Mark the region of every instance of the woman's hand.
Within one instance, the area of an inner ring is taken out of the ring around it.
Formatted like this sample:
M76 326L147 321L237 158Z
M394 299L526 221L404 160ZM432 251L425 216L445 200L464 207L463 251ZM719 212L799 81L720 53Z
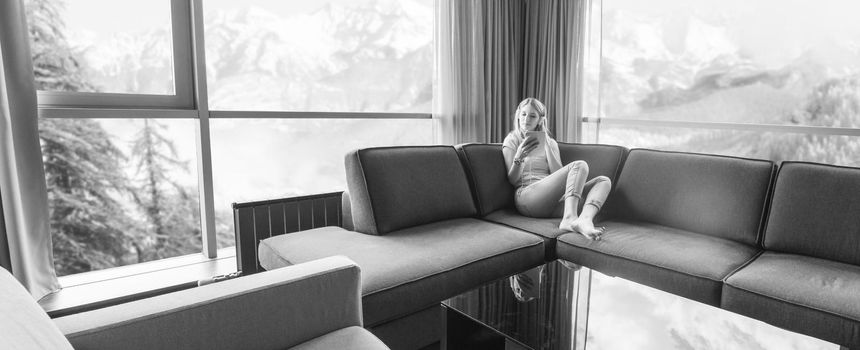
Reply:
M526 137L524 141L520 144L514 156L514 159L521 159L525 157L536 148L539 144L538 138L534 136L530 135L531 136Z
M507 176L510 183L515 186L519 186L519 180L522 173L522 166L523 158L540 145L538 138L534 136L527 136L514 150L514 147L508 146L502 148L503 156L507 166ZM506 145L508 141L506 138Z

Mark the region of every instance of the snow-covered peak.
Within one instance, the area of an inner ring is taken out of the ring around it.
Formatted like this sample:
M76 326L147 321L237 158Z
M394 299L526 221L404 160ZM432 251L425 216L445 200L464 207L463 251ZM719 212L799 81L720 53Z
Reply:
M717 26L707 23L701 19L694 17L689 17L687 24L687 34L684 42L683 59L693 62L698 62L707 63L715 59L720 58L733 57L737 55L739 48L731 39L726 28L721 26Z
M662 27L655 25L654 19L646 16L620 11L610 11L603 16L603 35L602 48L604 57L609 57L612 61L622 65L631 65L636 60L668 60L672 55L667 49L663 39L664 35Z

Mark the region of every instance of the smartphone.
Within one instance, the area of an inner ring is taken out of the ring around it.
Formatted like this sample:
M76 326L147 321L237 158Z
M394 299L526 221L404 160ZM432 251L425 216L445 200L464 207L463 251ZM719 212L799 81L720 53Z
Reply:
M537 140L538 142L537 149L542 149L545 147L546 139L546 133L543 131L529 131L527 132L526 133L526 137L530 136L534 136Z

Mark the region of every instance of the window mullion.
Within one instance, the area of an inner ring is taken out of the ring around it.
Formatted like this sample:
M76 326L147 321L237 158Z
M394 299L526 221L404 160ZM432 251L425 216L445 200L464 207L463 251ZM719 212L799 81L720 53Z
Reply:
M202 0L180 0L184 1L190 1L190 12L188 18L190 22L192 37L191 41L193 57L193 62L195 101L196 109L198 113L198 120L196 127L198 180L203 253L206 257L213 258L217 257L217 247L215 221L214 197L212 170L211 145L206 74Z
M181 103L187 107L192 107L195 82L193 71L195 56L193 55L194 35L191 0L171 0L171 18L172 26L174 78L174 86L176 98Z

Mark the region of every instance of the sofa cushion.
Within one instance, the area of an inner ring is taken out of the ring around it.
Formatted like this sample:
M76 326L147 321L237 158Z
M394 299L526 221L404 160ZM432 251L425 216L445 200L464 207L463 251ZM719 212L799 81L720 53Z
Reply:
M321 350L340 349L363 350L385 350L389 349L388 347L368 331L362 327L354 326L341 329L313 339L299 345L290 348L290 350Z
M507 170L502 151L502 144L463 144L456 147L466 168L472 188L479 214L483 216L500 209L513 207L514 188L507 179Z
M346 155L345 163L348 186L351 198L352 219L355 229L360 232L379 235L403 228L449 219L474 216L477 212L466 175L455 149L451 146L419 146L414 147L391 147L360 149Z
M0 266L0 319L0 349L72 349L71 345L43 310L21 284L5 269Z
M727 278L722 297L722 308L754 318L780 327L844 345L853 347L860 345L860 267L827 260L785 253L766 252L751 263Z
M532 218L521 215L515 209L510 208L506 209L501 209L489 214L482 219L501 224L522 230L537 235L544 239L545 253L545 257L546 261L551 261L556 259L556 238L560 235L569 232L559 229L560 218Z
M644 222L630 222L608 221L601 224L607 228L601 241L593 241L573 232L558 236L558 258L588 267L606 274L623 278L715 306L719 305L723 279L733 271L752 259L759 252L755 247L724 239Z
M562 164L567 164L577 160L584 160L589 166L589 179L598 176L607 176L613 181L617 180L618 176L622 169L622 166L627 155L627 149L621 146L600 144L588 144L570 143L558 142Z
M463 159L472 185L480 216L487 215L501 209L513 208L514 188L507 179L507 169L501 150L502 144L463 144L456 147ZM615 181L620 171L626 152L626 148L612 145L567 143L558 142L560 154L563 165L578 160L583 160L587 162L590 168L589 179L601 175L606 176Z
M504 226L472 218L443 221L396 231L383 236L368 235L349 231L336 227L327 227L277 236L261 241L259 248L261 265L268 270L332 255L345 255L361 266L364 320L366 326L371 326L424 309L443 300L493 280L511 275L543 263L544 253L543 241L534 235Z
M759 233L762 229L768 194L776 166L770 161L701 154L669 152L641 149L635 149L630 151L607 208L611 217L629 220L639 220L711 236L729 239L751 245L758 244Z
M764 240L764 247L769 250L806 255L860 266L860 194L860 169L819 164L796 162L784 162L781 166L777 178Z

